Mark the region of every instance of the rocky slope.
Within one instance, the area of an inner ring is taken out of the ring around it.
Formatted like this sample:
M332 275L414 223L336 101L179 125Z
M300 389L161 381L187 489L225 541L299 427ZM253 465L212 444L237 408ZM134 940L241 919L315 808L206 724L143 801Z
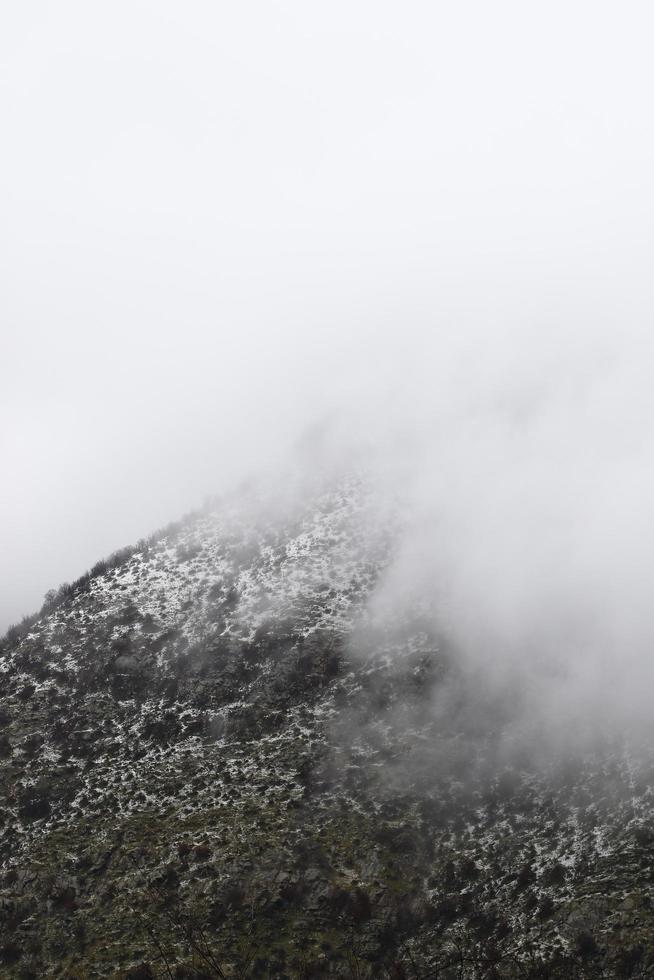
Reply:
M393 521L375 511L364 481L352 478L269 513L250 498L217 503L99 566L77 584L49 597L41 614L6 636L0 655L0 975L10 977L392 977L396 978L641 977L654 975L654 790L652 760L633 760L621 745L606 744L581 757L535 765L528 755L503 763L496 747L506 722L506 705L467 689L449 645L418 615L374 625L367 603L394 547Z

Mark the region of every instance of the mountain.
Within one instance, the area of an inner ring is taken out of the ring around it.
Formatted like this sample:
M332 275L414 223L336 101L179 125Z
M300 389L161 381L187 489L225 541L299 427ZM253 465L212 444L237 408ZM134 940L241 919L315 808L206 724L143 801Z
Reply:
M654 776L648 753L633 756L618 737L544 759L514 737L510 752L505 737L512 724L512 699L465 676L454 644L417 605L380 614L375 598L397 545L398 513L379 507L365 478L350 477L285 496L252 489L213 504L101 563L75 583L48 594L43 610L6 634L0 653L0 974L4 977L85 977L416 978L646 977L654 975Z

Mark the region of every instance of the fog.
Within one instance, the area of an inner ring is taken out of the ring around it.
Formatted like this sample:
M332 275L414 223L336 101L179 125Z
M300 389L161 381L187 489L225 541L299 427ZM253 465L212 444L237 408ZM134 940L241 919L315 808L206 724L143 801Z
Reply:
M654 621L651 610L654 575L654 470L651 450L654 401L646 335L634 329L576 331L573 343L552 327L548 337L505 336L498 350L497 339L471 333L465 345L450 341L439 364L414 370L412 395L368 444L380 497L399 501L402 529L397 547L367 611L362 639L370 626L392 632L414 616L455 652L458 674L493 705L495 697L512 697L522 740L529 729L559 746L575 731L577 739L627 728L634 737L651 728L654 675ZM416 417L408 415L408 404L421 408Z
M254 472L280 472L318 425L334 466L365 459L383 493L401 497L406 525L401 547L375 598L382 615L428 591L471 670L492 662L496 681L517 669L534 681L539 709L589 703L594 714L645 716L652 679L651 583L654 579L653 210L654 123L649 105L654 79L649 47L654 18L647 4L553 3L539 9L522 4L258 3L225 4L117 3L103 7L66 2L9 7L0 14L2 298L0 629L38 607L45 591ZM542 664L560 664L566 680L549 701Z

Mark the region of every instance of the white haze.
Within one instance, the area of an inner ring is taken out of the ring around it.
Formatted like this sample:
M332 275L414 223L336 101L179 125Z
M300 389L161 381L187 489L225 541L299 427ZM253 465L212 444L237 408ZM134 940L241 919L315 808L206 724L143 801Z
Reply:
M473 670L492 664L492 681L523 671L546 709L645 717L654 680L652 594L654 578L654 227L653 13L646 3L452 4L329 3L135 3L14 5L0 16L2 228L2 308L0 626L38 607L45 590L81 573L103 554L139 537L259 468L280 468L304 432L324 422L335 465L352 456L370 459L383 489L404 499L407 533L377 599L391 609L428 589ZM564 680L548 689L541 666L556 663Z
M564 336L553 322L547 337L507 331L502 342L473 331L443 345L433 363L413 366L409 389L369 427L365 452L383 499L400 501L404 529L397 550L372 600L372 621L391 626L418 608L432 618L433 626L454 648L463 672L491 696L510 689L517 698L517 719L555 742L570 737L572 723L579 737L626 726L632 731L651 725L654 687L654 459L653 444L654 396L646 335L636 329L575 331L574 338ZM346 444L350 417L333 441L338 449Z

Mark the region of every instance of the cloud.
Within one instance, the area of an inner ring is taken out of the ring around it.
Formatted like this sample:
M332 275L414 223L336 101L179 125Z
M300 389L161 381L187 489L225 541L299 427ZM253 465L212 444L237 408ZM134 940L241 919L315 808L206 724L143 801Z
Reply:
M654 671L654 624L651 613L651 584L654 579L654 393L650 382L652 346L640 324L626 321L598 329L592 318L575 319L573 310L567 320L556 320L546 332L509 328L488 334L481 323L472 325L463 340L460 332L441 332L427 354L424 346L412 356L411 370L402 381L403 396L388 413L365 412L370 459L381 497L397 500L402 527L394 556L374 596L368 613L373 622L389 625L427 611L435 634L455 649L458 667L490 692L515 694L519 683L521 719L546 724L554 738L558 726L613 730L619 725L632 732L650 718ZM350 417L343 431L356 429Z
M434 494L452 528L448 549L463 541L466 569L451 561L452 574L485 599L481 581L493 565L493 535L518 560L532 521L552 531L534 550L529 581L550 579L570 548L576 556L575 582L591 575L601 524L625 552L640 549L627 510L638 507L645 450L631 444L645 429L652 236L650 9L640 4L627 19L604 4L551 4L544 13L514 3L449 5L335 4L320 12L296 2L221 8L202 2L190 12L168 2L117 3L105 12L73 1L5 13L1 37L3 159L3 380L0 392L0 443L3 463L0 621L5 624L38 605L45 590L78 575L94 561L262 467L279 465L304 430L331 417L340 453L376 452L397 475L427 468L427 480L406 476L419 513ZM493 601L493 622L514 621L512 577ZM611 510L616 469L623 475L621 518ZM572 533L576 509L589 527Z

